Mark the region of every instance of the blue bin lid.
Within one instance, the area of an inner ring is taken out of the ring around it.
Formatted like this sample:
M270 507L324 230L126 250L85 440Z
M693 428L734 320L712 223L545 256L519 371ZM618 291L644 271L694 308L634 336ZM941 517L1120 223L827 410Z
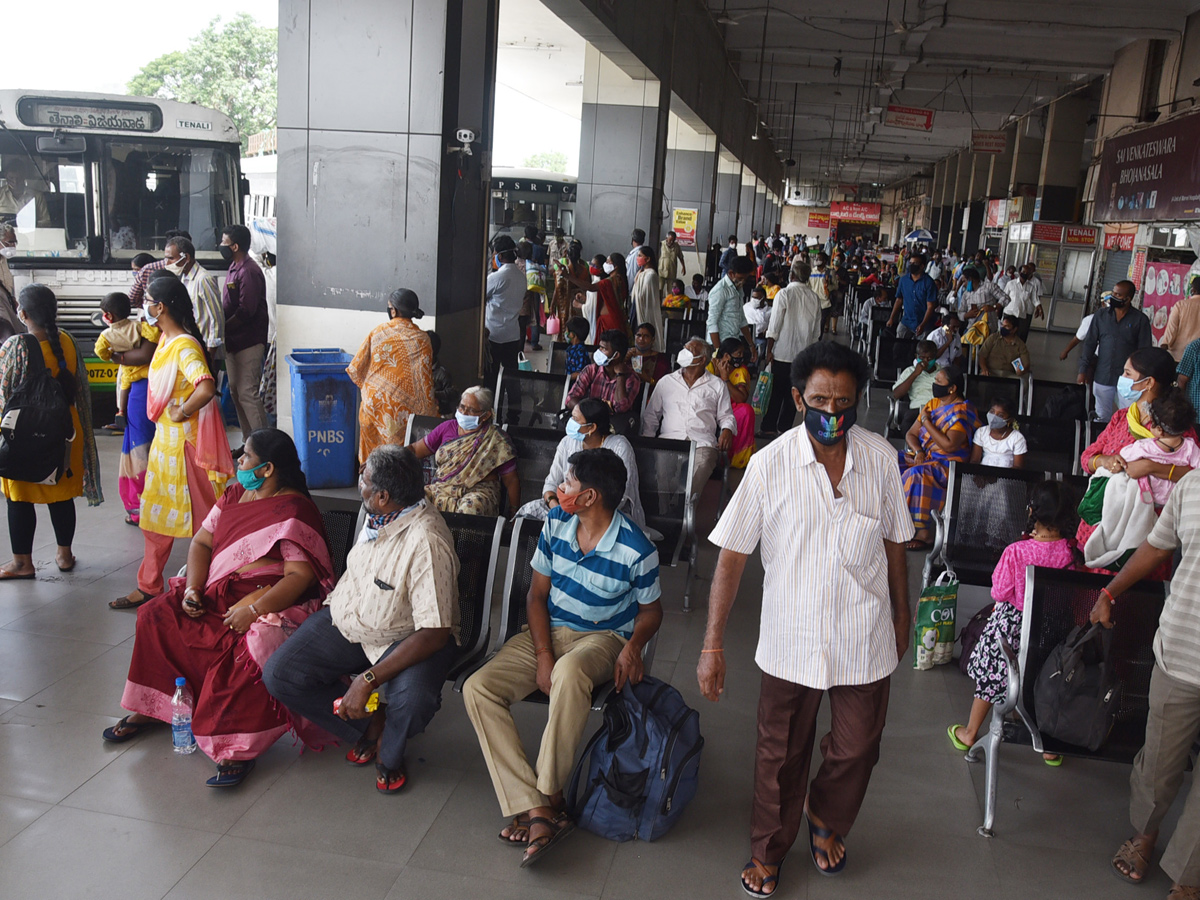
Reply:
M317 374L339 372L344 373L345 369L353 361L353 356L339 348L297 348L290 353L287 358L290 366L299 372Z

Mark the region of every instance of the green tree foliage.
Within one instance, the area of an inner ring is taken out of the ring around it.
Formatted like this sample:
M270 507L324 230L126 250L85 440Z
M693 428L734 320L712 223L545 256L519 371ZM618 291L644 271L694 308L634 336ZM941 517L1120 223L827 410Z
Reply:
M192 102L224 112L232 118L238 128L244 151L249 136L275 125L277 109L277 29L259 26L250 14L243 13L223 24L220 18L213 19L205 29L193 39L186 50L169 53L150 61L127 85L128 92L133 95Z
M521 167L539 169L562 174L566 172L567 160L566 154L560 151L545 151L526 156Z

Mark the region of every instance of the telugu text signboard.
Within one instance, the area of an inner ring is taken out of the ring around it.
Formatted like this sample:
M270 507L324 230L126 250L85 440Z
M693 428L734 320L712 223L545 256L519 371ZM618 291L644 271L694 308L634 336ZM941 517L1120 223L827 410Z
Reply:
M1003 154L1007 147L1007 135L1005 131L994 131L972 130L972 151L976 153Z
M830 203L830 218L842 222L875 224L880 222L881 216L881 204L875 203L851 202L835 202Z
M828 229L830 226L830 214L826 213L808 212L808 223L806 227L820 229Z
M893 105L888 105L886 110L883 125L893 127L914 130L928 131L932 130L934 117L934 110L930 109Z
M1103 222L1183 221L1200 219L1200 115L1193 114L1158 125L1108 139L1103 148L1097 184L1094 219Z

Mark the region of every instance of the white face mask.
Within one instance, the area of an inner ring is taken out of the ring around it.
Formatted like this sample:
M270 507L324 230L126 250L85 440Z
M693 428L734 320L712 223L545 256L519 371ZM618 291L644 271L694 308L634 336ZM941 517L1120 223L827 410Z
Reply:
M173 273L178 277L182 277L186 263L186 258L180 257L175 262L164 267L165 270Z
M17 248L4 246L6 247L0 247L0 257L7 259L14 257L17 253Z
M603 271L607 274L611 274L615 269L614 264L610 261L606 261L603 265Z
M695 356L686 346L678 352L676 359L680 367L686 369L698 364L703 364L705 359L703 355L699 356Z

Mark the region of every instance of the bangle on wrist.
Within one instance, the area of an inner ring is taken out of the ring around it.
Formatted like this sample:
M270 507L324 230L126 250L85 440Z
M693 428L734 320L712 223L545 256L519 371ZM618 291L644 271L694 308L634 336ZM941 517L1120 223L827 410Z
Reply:
M712 649L702 649L701 652L702 654L709 653L723 653L723 648L714 648Z
M250 603L248 608L257 619L260 615L257 609L255 603Z
M537 649L536 654L551 653L550 647L541 647Z
M1100 596L1107 597L1110 604L1115 604L1115 597L1109 592L1107 588L1102 588L1100 591Z

